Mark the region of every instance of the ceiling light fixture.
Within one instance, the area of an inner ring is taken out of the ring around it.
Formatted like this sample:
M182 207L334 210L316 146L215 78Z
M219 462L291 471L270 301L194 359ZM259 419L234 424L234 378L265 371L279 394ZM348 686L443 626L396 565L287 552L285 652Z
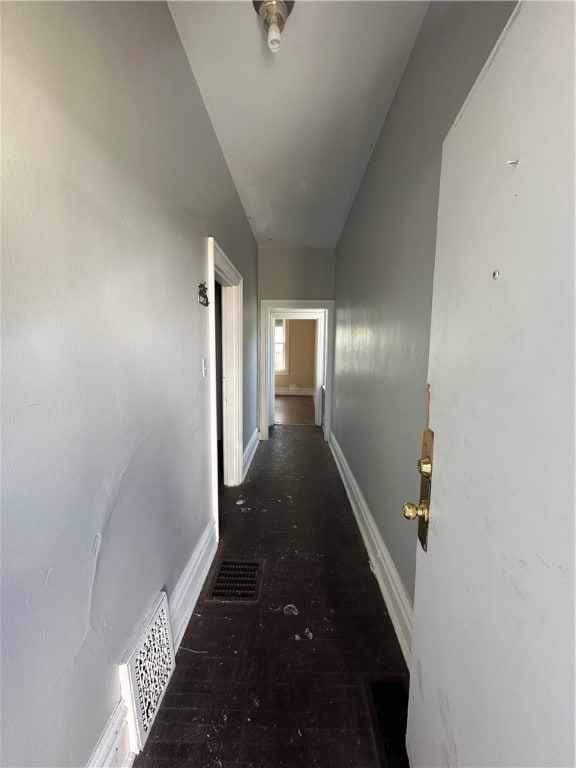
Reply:
M293 8L294 0L253 0L253 5L267 32L267 40L269 49L276 54L280 50L281 34L287 19Z

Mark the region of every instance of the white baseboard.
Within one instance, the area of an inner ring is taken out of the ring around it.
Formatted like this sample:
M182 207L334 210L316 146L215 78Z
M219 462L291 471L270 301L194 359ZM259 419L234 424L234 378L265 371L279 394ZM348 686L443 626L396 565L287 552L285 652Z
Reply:
M244 451L243 464L243 468L242 479L244 480L249 469L259 443L259 433L258 429L255 429L253 434Z
M169 600L169 607L175 652L178 649L213 560L217 549L216 531L214 521L210 519L185 568ZM130 750L126 705L121 701L117 705L108 722L88 763L86 768L131 768L135 756Z
M181 576L169 599L169 605L175 653L178 649L186 628L190 619L209 570L217 550L217 542L214 521L210 519Z
M306 396L314 396L315 392L314 388L301 388L279 387L275 387L275 395L283 395Z
M359 528L367 550L372 568L377 580L385 602L407 665L410 670L410 653L412 633L413 607L389 552L349 465L333 433L330 433L329 444L345 487Z
M131 768L136 755L130 752L129 737L129 731L127 719L127 706L121 701L117 705L104 730L87 764L88 768Z

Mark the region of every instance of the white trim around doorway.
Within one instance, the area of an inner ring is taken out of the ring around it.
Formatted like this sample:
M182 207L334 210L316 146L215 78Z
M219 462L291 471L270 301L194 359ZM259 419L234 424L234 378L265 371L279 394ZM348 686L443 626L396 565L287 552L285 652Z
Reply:
M334 339L333 328L334 300L301 300L269 299L260 301L260 348L259 381L259 418L260 440L268 439L269 427L273 420L274 395L273 342L273 328L275 319L291 319L316 320L317 324L315 400L315 424L321 426L322 406L324 400L324 419L322 425L325 440L328 440L330 434ZM325 387L325 397L322 399L322 387Z
M211 285L216 281L222 286L222 420L223 435L224 481L225 486L237 486L243 481L244 450L243 441L243 374L242 369L243 347L242 335L243 323L243 281L242 276L235 267L213 237L208 237L208 260L212 278ZM216 382L215 378L216 360L214 309L212 307L211 320L210 364L211 378L211 397L213 401L213 413L211 429L211 442L214 452L215 469L213 480L217 487L216 424Z

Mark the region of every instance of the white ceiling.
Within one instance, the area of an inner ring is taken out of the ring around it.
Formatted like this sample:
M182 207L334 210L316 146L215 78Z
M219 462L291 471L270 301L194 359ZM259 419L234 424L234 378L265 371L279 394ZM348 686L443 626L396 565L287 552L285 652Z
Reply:
M283 32L280 53L268 52L264 30L249 0L172 2L169 6L216 133L255 236L260 245L335 247L428 6L425 2L401 2L350 0L297 0Z

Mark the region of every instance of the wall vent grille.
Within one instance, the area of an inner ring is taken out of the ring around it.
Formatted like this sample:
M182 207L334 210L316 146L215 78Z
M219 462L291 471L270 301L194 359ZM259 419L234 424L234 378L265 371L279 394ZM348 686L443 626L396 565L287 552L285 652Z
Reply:
M120 666L120 676L122 696L128 709L128 718L131 751L137 754L143 748L175 667L175 659L166 592L161 592L142 626L130 651Z

